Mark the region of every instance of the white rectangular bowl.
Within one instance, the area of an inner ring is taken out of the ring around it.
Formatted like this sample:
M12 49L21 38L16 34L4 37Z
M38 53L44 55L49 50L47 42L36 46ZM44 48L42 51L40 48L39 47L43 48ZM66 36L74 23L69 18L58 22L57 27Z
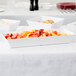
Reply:
M0 25L1 29L0 27L0 32L3 31L16 31L16 30L20 23L20 20L8 19L0 19Z
M5 39L4 35L2 33L2 38L9 43L11 47L15 48L16 47L20 47L33 46L37 46L46 45L57 44L70 43L76 41L76 35L73 33L66 30L63 30L61 33L65 32L64 33L66 32L68 35L68 33L72 35L62 36L54 36L46 37L32 38L16 39L13 39L9 40ZM4 34L6 34L5 32ZM17 32L17 31L16 30L16 32ZM10 33L10 32L9 31L9 33ZM13 33L13 32L12 31L12 33Z
M52 36L54 37L44 37L40 38L42 37L38 38L34 38L22 39L16 39L8 40L8 44L9 43L11 47L20 47L33 46L40 46L45 45L58 44L69 43L73 42L74 39L76 39L76 36L56 36L58 37Z
M38 17L31 19L27 20L28 25L33 27L47 29L45 28L49 29L54 28L59 28L63 23L64 19L62 18L54 17L42 16L40 17L36 18ZM55 22L53 24L41 23L37 21L41 21L39 20L43 21L48 20L53 20Z
M65 28L71 31L76 33L76 21L71 23L70 23L66 25L67 27Z

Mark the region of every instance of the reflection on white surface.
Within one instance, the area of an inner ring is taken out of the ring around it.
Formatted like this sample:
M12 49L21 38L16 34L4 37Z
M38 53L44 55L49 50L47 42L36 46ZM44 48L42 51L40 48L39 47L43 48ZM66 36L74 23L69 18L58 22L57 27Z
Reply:
M4 12L6 10L1 8L0 7L0 12Z

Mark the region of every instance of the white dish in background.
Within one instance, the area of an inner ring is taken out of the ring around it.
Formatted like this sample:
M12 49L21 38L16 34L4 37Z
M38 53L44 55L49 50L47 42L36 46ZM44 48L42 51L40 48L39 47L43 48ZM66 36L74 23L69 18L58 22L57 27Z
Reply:
M66 30L62 30L62 29L60 30L60 29L54 29L60 31L60 33L67 33L67 34L71 34L71 35L66 35L66 36L50 36L50 37L39 37L39 38L24 38L24 39L11 39L11 40L7 40L7 39L6 40L4 36L6 33L1 34L1 36L3 40L7 41L9 43L10 47L15 48L15 47L27 47L27 46L41 46L41 45L63 44L63 43L71 43L71 42L75 41L76 38L76 35L73 33L69 31L68 30L66 31ZM18 31L15 32L14 33L17 33ZM8 32L8 33L11 33L11 32ZM13 33L13 32L12 32ZM20 32L19 33L20 33Z
M0 32L12 31L16 31L17 27L18 25L19 27L20 21L19 20L15 20L7 19L1 19L0 22Z
M42 29L40 28L47 29L45 28L49 29L54 28L58 28L63 24L63 20L65 19L62 18L54 17L42 16L40 17L38 17L27 20L28 25L34 27L38 28ZM43 23L37 21L45 21L46 20L53 20L54 22L53 24Z
M65 27L71 31L76 33L76 22L73 22L69 24Z
M70 23L65 26L64 26L59 27L62 28L66 30L68 30L72 32L76 33L76 22L71 22L73 23Z
M45 16L41 16L41 19L44 20L52 20L56 23L52 24L53 29L54 28L58 28L62 26L60 25L63 25L64 19L63 18L55 17Z

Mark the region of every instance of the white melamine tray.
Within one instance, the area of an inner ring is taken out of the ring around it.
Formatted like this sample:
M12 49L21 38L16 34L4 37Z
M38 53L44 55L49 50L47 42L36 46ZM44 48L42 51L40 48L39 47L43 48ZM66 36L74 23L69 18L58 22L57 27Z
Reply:
M41 27L45 29L48 28L48 29L53 28L59 28L63 23L64 19L62 18L54 17L42 16L40 17L38 17L27 20L28 25L34 27L41 28ZM54 22L53 24L41 23L37 21L45 21L46 20L53 20Z
M70 23L66 25L66 29L70 30L71 31L76 33L76 21L71 23Z
M20 20L16 20L8 19L0 19L0 32L5 31L16 31L16 30L20 23Z
M2 37L6 42L7 40L10 46L15 48L16 47L22 47L31 46L35 46L46 45L57 44L70 43L74 41L76 41L76 35L73 33L67 30L63 29L64 30L60 29L62 30L56 29L57 30L61 33L65 33L70 34L72 35L62 36L54 36L46 37L32 38L18 39L16 39L6 40L3 34L2 33ZM15 33L18 32L17 30ZM11 32L7 32L10 33L11 33ZM5 32L4 34L6 34ZM14 32L12 32L12 33L13 33Z

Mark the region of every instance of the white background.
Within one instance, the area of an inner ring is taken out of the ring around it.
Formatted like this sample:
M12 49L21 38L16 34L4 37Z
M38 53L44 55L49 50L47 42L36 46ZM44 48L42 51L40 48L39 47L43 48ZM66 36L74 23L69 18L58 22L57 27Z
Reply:
M40 4L42 2L50 2L52 4L60 2L69 2L67 1L72 2L76 2L76 0L39 0ZM0 0L0 5L4 5L8 3L8 1L10 1L11 3L12 0ZM24 1L28 2L30 0L14 0L17 2Z

